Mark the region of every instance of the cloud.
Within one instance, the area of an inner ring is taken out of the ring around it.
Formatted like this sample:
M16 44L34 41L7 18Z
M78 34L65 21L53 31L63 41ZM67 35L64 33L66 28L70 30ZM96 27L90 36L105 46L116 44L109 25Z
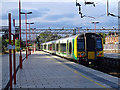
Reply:
M22 2L74 2L74 0L22 0ZM18 2L18 0L4 0L1 2Z
M32 10L31 8L32 14L33 15L29 15L27 18L29 19L34 18L41 17L48 13L49 10L50 12L50 10L46 8L42 8L38 10ZM19 18L19 14L17 13L19 13L18 9L14 9L6 11L9 12L12 14L12 18L16 19L17 21ZM7 13L3 13L2 16L2 20L8 19L8 14ZM20 11L22 12L28 12L28 11L24 9L22 10ZM25 18L25 14L24 16L23 14L21 19L24 20Z
M56 28L60 28L64 27L68 28L81 27L86 28L86 27L90 28L94 28L94 25L90 22L95 20L87 17L81 18L80 19L80 15L78 13L78 7L75 6L75 2L69 2L65 3L57 2L35 2L31 3L30 1L26 3L22 3L22 11L25 12L31 11L33 12L32 15L28 15L29 22L30 21L36 22L35 23L35 24L31 26L35 26L37 28L49 28L47 27ZM106 5L101 2L96 4L96 7L94 7L91 5L86 5L85 7L84 3L80 4L82 5L82 11L83 15L95 17L96 18L95 21L101 21L99 22L101 23L97 24L97 28L106 27L112 27L117 25L117 19L110 16L107 19L106 14ZM18 20L18 11L17 7L18 3L8 3L7 5L6 3L3 9L2 18L4 20L3 23L8 23L4 21L7 20L8 16L8 12L10 12L12 13L12 17ZM112 7L110 3L110 12L116 14L117 10L116 7L118 6L114 6L117 4L113 4ZM26 15L22 15L22 20L24 24L25 16ZM13 8L8 8L11 7ZM79 1L81 0L77 0ZM6 5L7 7L5 7ZM6 10L4 9L6 8ZM17 20L16 22L18 22ZM111 19L108 19L109 18Z
M22 0L22 2L75 2L75 0ZM18 2L18 0L4 0L1 2ZM105 0L87 0L89 1L102 2L103 3L104 2L105 4ZM118 2L120 0L109 0L112 2ZM84 0L83 0L79 0L77 1L84 2Z
M57 22L39 22L35 23L35 27L38 28L49 28L47 27L56 28L63 28L61 27L70 28L74 28L76 26L72 23L74 22L64 21L61 21Z
M47 20L56 20L64 18L74 18L75 16L75 14L71 13L69 14L65 14L59 15L61 14L57 15L50 15L45 18Z

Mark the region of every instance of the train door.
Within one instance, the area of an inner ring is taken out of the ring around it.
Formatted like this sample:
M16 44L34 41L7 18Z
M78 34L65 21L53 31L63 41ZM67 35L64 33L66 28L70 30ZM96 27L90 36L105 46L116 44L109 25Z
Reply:
M70 40L69 45L69 53L71 57L72 49L72 44Z
M86 37L86 48L87 60L94 60L96 56L96 45L95 38L96 36L91 34L87 34Z
M68 57L69 51L69 44L68 46L69 42L68 39L66 45L67 43L66 47L66 51Z
M60 55L60 42L59 40L58 47L58 51Z
M72 39L72 57L74 60L74 39Z

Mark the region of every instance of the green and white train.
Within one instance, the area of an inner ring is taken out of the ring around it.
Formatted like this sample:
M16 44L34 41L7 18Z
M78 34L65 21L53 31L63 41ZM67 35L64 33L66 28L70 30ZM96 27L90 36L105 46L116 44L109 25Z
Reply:
M67 58L72 59L80 63L95 64L99 64L99 63L103 58L104 57L103 50L103 40L102 36L99 35L94 33L83 33L85 34L80 34L73 36L69 37L56 40L47 42L41 44L42 50L47 52L61 56Z

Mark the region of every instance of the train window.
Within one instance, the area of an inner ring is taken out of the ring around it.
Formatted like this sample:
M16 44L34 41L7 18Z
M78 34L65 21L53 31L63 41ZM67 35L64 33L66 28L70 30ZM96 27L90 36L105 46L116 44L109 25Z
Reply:
M78 39L77 44L77 50L80 51L84 51L85 48L84 39Z
M70 41L69 46L69 54L71 54L72 50L72 43Z
M48 45L48 50L51 50L51 44Z
M66 51L66 43L62 43L61 45L60 43L60 52L65 53Z
M44 48L46 51L46 46L47 46L45 43Z
M74 39L73 41L73 53L74 51Z
M84 39L84 37L80 37L79 35L78 39Z
M55 44L54 43L52 44L53 50L55 50Z
M40 47L41 51L43 49L43 45L41 45Z
M48 50L50 50L50 43L48 46Z
M95 35L91 35L92 39L93 38L97 37Z
M59 45L58 43L56 46L56 51L58 51Z
M48 50L52 50L52 44L49 44L48 46Z
M52 44L50 44L50 50L52 50Z
M68 50L68 39L67 41L67 52Z
M99 37L99 39L96 39L96 49L98 50L102 50L102 41Z

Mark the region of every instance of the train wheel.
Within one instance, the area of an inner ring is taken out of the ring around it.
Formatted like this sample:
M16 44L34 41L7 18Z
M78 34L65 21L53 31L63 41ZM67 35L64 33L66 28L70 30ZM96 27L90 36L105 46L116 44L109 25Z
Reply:
M79 64L81 64L81 60L79 58L78 63Z
M75 63L77 63L77 60L74 60Z

